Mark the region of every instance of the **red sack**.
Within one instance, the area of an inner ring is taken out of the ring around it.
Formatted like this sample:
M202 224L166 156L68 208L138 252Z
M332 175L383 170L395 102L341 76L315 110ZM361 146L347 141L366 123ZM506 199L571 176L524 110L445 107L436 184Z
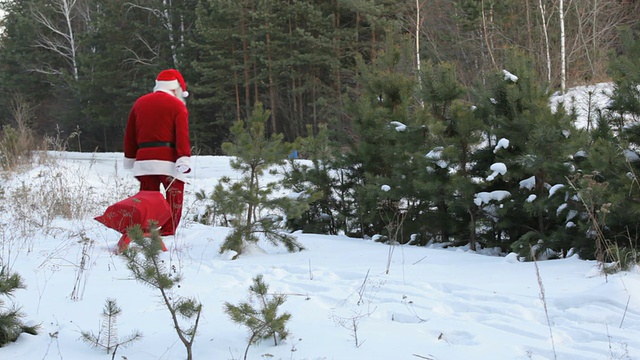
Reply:
M140 191L135 195L114 204L108 207L103 215L93 218L108 227L119 232L123 235L118 243L118 250L121 251L127 248L131 240L127 235L127 230L131 227L139 224L142 228L143 232L147 233L150 231L148 222L153 221L157 224L161 225L166 223L171 217L170 207L161 192L155 191ZM163 243L163 251L167 250Z

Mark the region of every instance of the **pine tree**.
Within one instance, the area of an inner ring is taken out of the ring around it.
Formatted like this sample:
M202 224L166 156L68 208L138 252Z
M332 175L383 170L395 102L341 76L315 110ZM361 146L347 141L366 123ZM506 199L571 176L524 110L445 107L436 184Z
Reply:
M507 235L507 239L494 239L505 249L509 243L514 251L527 255L532 247L541 252L550 249L556 251L567 250L570 245L557 230L565 226L564 218L558 210L566 201L566 177L571 174L572 168L567 165L568 159L580 148L572 139L578 132L573 124L573 118L560 109L554 114L548 106L549 93L546 86L538 80L528 59L516 53L512 55L507 70L499 71L489 79L489 93L481 91L477 93L478 114L486 124L488 142L477 165L484 171L484 191L507 190L511 197L487 215L498 219L496 224L497 230ZM503 163L508 171L503 175L489 178L491 165ZM509 146L505 148L497 145L501 139L508 140ZM565 187L554 194L549 191L555 185Z
M38 326L26 326L21 319L25 316L14 306L10 308L5 308L5 303L0 297L0 347L12 342L16 341L21 333L25 333L37 335ZM3 265L0 269L0 295L7 297L12 296L13 292L18 289L24 289L25 287L20 276L11 272Z
M269 117L269 111L264 110L261 103L256 103L253 112L246 122L238 120L231 129L232 141L223 143L222 147L225 152L234 158L230 162L231 167L242 174L240 181L233 182L228 178L221 179L220 186L216 187L217 197L224 197L237 204L243 205L235 209L242 212L234 215L235 219L231 220L233 229L222 245L220 251L233 250L239 255L243 253L247 244L256 244L259 240L259 234L263 234L265 238L275 244L282 244L291 252L304 249L293 236L280 232L280 215L276 214L264 216L264 211L269 210L282 212L289 218L298 218L308 207L308 196L302 195L294 199L289 197L272 197L273 193L278 187L277 183L262 184L264 172L275 166L284 164L292 149L292 145L283 141L283 136L278 134L267 137L265 131L265 127Z
M430 145L422 159L423 164L428 170L415 177L419 180L425 197L431 201L427 209L421 209L432 219L429 231L440 241L444 242L469 240L471 248L475 249L475 233L477 208L473 201L473 196L476 187L473 180L474 174L470 171L474 163L474 150L481 141L482 123L471 113L471 106L464 101L465 88L457 81L455 67L447 62L435 65L428 61L422 68L421 77L421 98L428 112Z
M128 235L136 246L131 246L123 252L126 261L127 267L132 273L135 280L160 292L162 302L170 313L173 327L180 340L185 347L187 354L187 360L193 360L192 350L202 310L202 304L191 298L186 298L173 293L173 289L178 287L182 277L180 273L170 270L160 256L163 244L156 224L150 223L149 227L151 231L150 236L145 237L141 227L137 225L129 229ZM185 329L178 320L179 316L192 320L194 324Z
M137 331L126 337L121 340L118 336L117 318L122 312L115 299L106 299L102 314L103 321L99 333L96 335L91 332L83 331L81 332L82 340L90 344L94 347L100 349L105 349L108 355L113 351L114 357L118 348L128 346L142 338L142 334Z
M298 218L287 220L287 227L291 230L300 230L311 233L337 234L339 226L337 217L339 198L334 194L334 190L337 186L337 181L331 173L332 167L332 147L329 140L329 132L327 126L320 125L318 133L314 137L312 126L308 124L307 129L309 136L297 139L295 148L305 155L307 159L311 161L311 165L307 165L306 162L300 162L295 159L290 159L287 169L284 174L283 185L297 193L304 193L309 194L309 209Z
M225 311L234 322L240 324L245 325L249 330L249 335L248 344L245 352L244 359L247 359L248 350L250 346L257 343L262 340L273 339L275 346L280 340L284 340L288 337L289 332L286 328L286 324L291 319L291 314L287 313L278 314L280 307L286 300L286 296L278 294L273 295L269 299L268 286L264 281L262 275L258 275L253 280L253 284L249 287L250 293L250 300L236 305L226 302L224 304Z
M384 233L386 227L385 220L399 211L406 212L402 200L412 196L412 184L408 175L414 167L416 150L422 147L424 130L417 115L418 102L414 98L416 87L415 75L410 56L410 46L404 39L395 38L386 40L382 49L378 50L376 60L369 64L361 57L358 62L359 80L363 88L352 95L353 99L346 104L352 120L353 131L341 134L339 140L343 146L344 155L336 157L336 167L344 170L344 185L353 201L353 208L343 210L348 226L346 233L361 236L371 236ZM389 191L382 190L382 186L389 187Z
M637 33L624 28L621 34L621 47L610 62L609 73L614 81L614 88L609 106L598 114L596 127L590 134L590 140L583 146L581 156L576 160L580 175L572 179L576 194L582 202L576 206L582 217L576 217L577 227L581 236L575 236L575 248L581 257L607 262L619 261L608 249L638 249L637 241L640 211L640 188L638 180L640 165L638 150L640 146L640 127L637 120L640 115L640 105L638 87L640 76L638 57L640 53L640 38Z
M448 209L448 213L442 215L450 217L445 223L450 227L449 231L453 236L456 243L460 243L460 239L465 242L468 240L470 249L475 251L480 240L477 233L479 228L484 228L485 220L481 215L481 208L476 203L476 194L480 188L477 182L478 171L474 171L477 163L477 149L483 140L482 135L483 126L480 120L473 113L471 106L467 103L458 99L452 104L450 125L445 128L450 135L440 137L444 148L442 155L444 161L448 163L448 174L441 176L446 177L447 181L444 185L444 190L447 195L445 199ZM486 246L486 242L481 245Z
M619 53L613 56L609 64L608 71L614 82L614 90L611 97L612 102L609 107L613 112L612 122L611 126L620 132L624 129L626 116L637 117L640 113L640 90L637 85L640 84L640 71L638 71L640 64L640 31L633 31L628 28L622 28L620 34L621 44Z

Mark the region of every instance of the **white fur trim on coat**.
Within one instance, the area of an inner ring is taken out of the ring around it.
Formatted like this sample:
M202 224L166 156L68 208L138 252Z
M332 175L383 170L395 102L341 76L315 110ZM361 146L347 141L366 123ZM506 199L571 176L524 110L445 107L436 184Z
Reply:
M174 177L186 183L186 174L178 173L176 171L176 165L178 164L170 161L158 160L143 160L139 161L136 161L133 167L133 176L156 175L165 175Z
M190 157L186 156L185 156L178 158L175 164L177 166L184 165L190 168L191 168L190 163Z
M131 158L124 158L123 165L124 169L133 169L135 161L135 159Z

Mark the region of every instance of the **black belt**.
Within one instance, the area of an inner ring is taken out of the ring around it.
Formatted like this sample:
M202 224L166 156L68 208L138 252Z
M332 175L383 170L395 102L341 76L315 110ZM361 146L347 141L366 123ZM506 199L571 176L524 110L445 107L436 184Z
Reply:
M174 143L166 142L146 142L138 144L138 148L142 148L159 147L168 147L175 148L175 144Z

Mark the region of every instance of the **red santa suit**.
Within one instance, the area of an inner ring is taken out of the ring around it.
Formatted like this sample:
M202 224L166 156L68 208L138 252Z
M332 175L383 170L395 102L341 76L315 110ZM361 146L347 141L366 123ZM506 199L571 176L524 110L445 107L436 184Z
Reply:
M185 174L190 172L190 163L191 149L188 125L188 111L185 104L184 99L188 94L184 80L181 74L175 69L169 69L161 72L156 79L156 85L153 92L142 96L136 100L129 114L124 140L124 168L133 170L133 174L140 182L140 190L160 191L160 183L164 186L166 193L166 199L173 215L166 224L162 224L162 235L173 235L181 219Z

